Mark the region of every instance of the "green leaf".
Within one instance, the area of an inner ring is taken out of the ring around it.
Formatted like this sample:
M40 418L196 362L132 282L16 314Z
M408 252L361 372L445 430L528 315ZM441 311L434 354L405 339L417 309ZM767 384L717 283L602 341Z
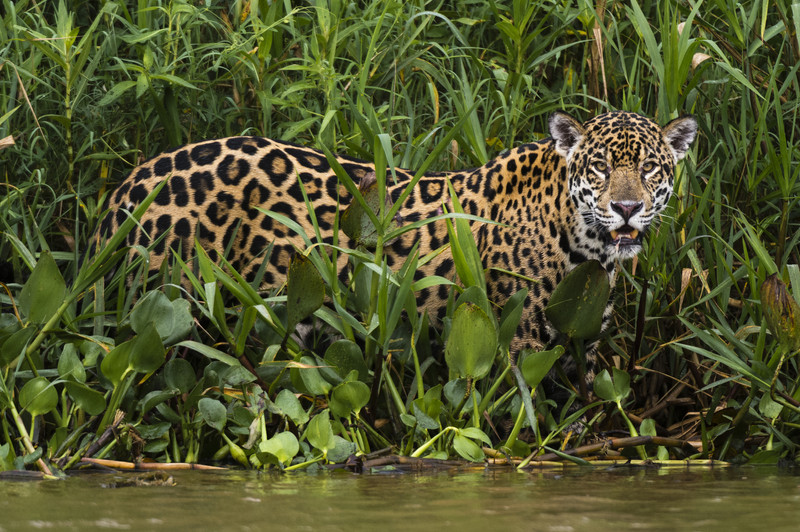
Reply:
M77 354L77 351L74 344L66 344L63 349L58 361L57 367L59 376L64 379L73 380L79 382L85 382L86 378L86 371Z
M608 401L621 402L630 392L630 377L627 372L620 370L616 368L612 368L613 374L613 379L607 370L601 371L596 377L593 384L593 388L596 395L602 399Z
M229 366L241 366L241 363L235 358L217 349L195 341L188 340L177 343L174 347L186 347L201 354L210 359L219 361Z
M539 385L549 372L555 362L564 352L564 347L559 345L552 349L547 351L530 353L522 362L520 369L527 385L532 389Z
M272 455L277 461L285 466L290 464L292 460L297 454L300 448L298 440L291 432L286 431L277 434L271 438L260 443L258 447L259 451Z
M292 259L287 276L287 333L292 332L300 321L309 316L323 305L325 292L323 280L315 266L307 256L297 252Z
M491 446L491 440L483 431L476 427L466 427L458 432L463 436L464 436L473 440L479 440L487 445Z
M445 358L448 366L455 375L461 377L471 377L477 380L487 375L493 364L497 348L497 332L494 324L482 309L471 303L465 303L458 307L454 314L450 333L445 350Z
M0 346L0 368L4 368L13 363L24 351L28 343L37 331L37 327L29 326L16 331L7 338Z
M379 186L374 172L370 172L362 178L358 188L363 197L369 212L357 201L352 201L345 210L340 221L340 229L358 245L371 249L375 249L378 242L378 230L374 222L380 214L380 197ZM384 233L398 229L402 223L402 219L398 213L390 222ZM385 204L384 213L388 213L394 205L388 192L385 196ZM385 246L392 242L384 242Z
M20 391L19 396L19 401L20 407L28 412L33 416L41 415L50 412L56 407L58 400L58 394L55 389L46 378L40 376L32 379L25 384Z
M101 371L105 377L109 379L115 387L119 385L127 371L130 369L130 355L135 339L131 339L118 345L107 354L103 359L100 366Z
M510 348L510 344L516 334L524 306L528 293L528 289L522 289L511 296L503 307L499 322L500 324L498 338L498 342L501 348L505 351Z
M287 389L282 389L277 395L274 402L275 406L280 409L279 413L289 417L295 425L303 425L308 422L309 418L308 414L302 407L298 399L293 392Z
M347 381L340 384L334 388L331 395L330 404L331 411L337 415L343 417L349 416L352 411L356 416L365 405L369 402L370 396L370 389L365 383L358 381Z
M45 323L58 310L64 299L66 291L66 284L50 252L43 251L30 276L24 285L19 297L19 306L21 312L30 322L40 324Z
M334 367L340 377L345 378L351 371L356 370L360 381L367 381L369 377L369 373L360 347L355 343L347 339L340 339L331 344L325 352L324 359L326 363Z
M166 383L169 388L176 389L183 393L187 393L193 388L197 381L195 371L189 362L184 359L178 358L174 358L166 363L163 374Z
M610 286L607 273L599 261L591 260L580 264L573 270L558 284L551 297L545 310L545 315L555 328L573 338L582 339L593 339L599 335L602 325L602 318L608 303L610 292Z
M327 395L330 391L332 387L331 383L324 379L318 367L315 359L309 356L303 356L300 362L310 367L302 368L293 368L292 371L298 372L308 392L314 395Z
M474 462L482 462L484 459L484 454L480 447L475 442L459 433L454 436L453 443L453 447L459 455L467 460Z
M220 401L212 398L205 397L198 400L198 409L204 421L210 426L219 431L224 429L227 419L227 409Z
M312 418L308 425L304 435L308 442L315 448L321 451L327 457L327 452L335 446L334 436L329 417L328 410L324 409Z
M90 388L83 383L71 381L67 381L65 384L68 394L78 406L88 414L92 416L102 414L106 407L106 401L103 394Z
M153 372L161 366L164 362L166 354L155 324L151 322L143 331L134 338L130 356L130 364L132 368L138 372L147 373Z

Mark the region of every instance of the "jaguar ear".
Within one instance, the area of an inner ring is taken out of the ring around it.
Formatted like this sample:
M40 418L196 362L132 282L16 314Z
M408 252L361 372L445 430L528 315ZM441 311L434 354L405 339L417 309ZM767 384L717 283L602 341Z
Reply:
M663 129L663 137L666 143L672 151L676 161L683 159L689 147L695 139L697 131L697 124L695 118L690 115L671 120Z
M555 148L557 152L566 158L573 149L579 144L585 133L585 131L581 123L568 114L562 111L557 111L550 116L549 125L550 134L555 141Z

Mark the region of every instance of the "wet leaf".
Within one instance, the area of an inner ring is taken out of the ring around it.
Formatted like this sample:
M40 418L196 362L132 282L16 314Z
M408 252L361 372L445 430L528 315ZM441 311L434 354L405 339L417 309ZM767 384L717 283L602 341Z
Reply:
M314 395L327 395L330 391L332 386L322 375L318 368L316 367L317 363L315 359L309 356L302 356L301 363L309 366L304 368L295 368L291 370L298 372L308 392Z
M582 339L592 339L600 335L602 324L602 318L608 303L610 292L610 286L607 273L598 260L583 262L572 271L558 284L549 301L545 313L547 318L555 328L573 338Z
M56 407L58 400L58 394L55 389L46 378L40 376L32 379L25 384L20 391L19 396L19 403L21 408L25 410L33 416L40 415L50 412Z
M455 375L461 377L470 377L477 379L484 377L491 369L497 349L497 333L493 322L482 309L471 303L465 303L457 308L454 314L450 333L445 350L445 358L448 366Z
M292 332L301 321L312 314L323 305L325 292L324 284L319 272L309 258L298 252L292 259L287 276L287 332Z
M57 310L64 300L66 289L66 284L50 252L43 251L30 276L24 285L19 297L19 306L21 312L30 322L40 324L45 323Z
M135 339L121 343L108 353L102 361L100 367L101 371L112 383L115 386L119 385L123 377L130 368L130 355Z
M77 351L74 344L66 344L63 349L58 361L58 373L61 378L72 380L79 382L85 382L86 378L86 371L77 354Z
M605 369L598 374L593 384L595 394L602 399L608 401L621 402L630 392L630 377L627 372L620 370L616 368L612 368L613 374L613 381L610 373Z
M145 326L144 330L134 338L130 356L130 365L135 371L143 373L149 373L159 368L164 362L166 354L155 324L151 322L149 325Z

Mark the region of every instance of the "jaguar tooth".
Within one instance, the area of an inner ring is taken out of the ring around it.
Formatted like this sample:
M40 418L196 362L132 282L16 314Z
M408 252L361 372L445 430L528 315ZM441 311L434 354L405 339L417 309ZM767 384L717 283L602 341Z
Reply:
M616 240L618 236L618 232L615 230L611 230L610 233L612 240Z
M633 229L630 234L630 238L632 239L636 239L639 233L640 232L636 229Z

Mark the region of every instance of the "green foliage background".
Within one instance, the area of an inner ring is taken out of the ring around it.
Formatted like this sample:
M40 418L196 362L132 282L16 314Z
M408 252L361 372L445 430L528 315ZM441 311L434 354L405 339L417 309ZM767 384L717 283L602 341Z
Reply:
M150 304L175 317L175 330L155 331L132 319L133 298L125 289L85 292L103 272L78 269L105 194L140 161L185 142L235 135L262 135L374 160L387 142L394 165L417 169L448 133L455 133L430 168L446 171L481 165L507 147L545 137L548 114L561 108L582 119L612 108L640 112L662 123L687 112L696 115L700 132L676 183L676 197L638 259L618 282L615 323L600 345L604 364L630 372L633 393L597 406L596 422L626 427L614 408L624 406L628 421L697 442L698 456L771 462L794 458L800 438L797 352L774 339L762 317L761 282L775 271L800 294L797 139L800 102L800 8L789 2L707 0L703 2L423 1L322 2L256 1L4 1L0 38L0 140L12 135L15 145L1 151L0 232L1 314L0 469L23 467L38 460L70 466L113 418L112 404L139 409L129 419L132 436L104 446L104 455L194 461L230 454L250 466L314 462L346 449L336 437L362 451L394 443L398 452L480 458L476 442L498 444L486 423L472 417L466 427L434 378L420 378L437 358L423 353L416 363L386 368L398 383L382 382L380 395L396 408L393 429L382 431L360 423L361 389L355 384L339 388L343 403L330 398L332 383L323 379L314 385L307 369L301 399L269 388L270 407L259 406L247 377L218 375L237 366L232 356L249 356L258 366L265 348L249 344L248 335L257 326L258 302L242 287L238 306L225 309L201 296L189 308L175 303L177 290ZM25 307L22 286L45 256L41 272L61 271L52 288L67 294L39 314ZM489 385L499 418L521 412L519 404ZM166 357L135 359L147 341ZM298 352L292 372L320 361ZM186 317L189 311L213 323L209 333ZM312 398L333 400L330 416ZM246 440L259 436L259 458ZM500 369L491 382L512 381ZM223 393L226 386L238 387L240 395Z

